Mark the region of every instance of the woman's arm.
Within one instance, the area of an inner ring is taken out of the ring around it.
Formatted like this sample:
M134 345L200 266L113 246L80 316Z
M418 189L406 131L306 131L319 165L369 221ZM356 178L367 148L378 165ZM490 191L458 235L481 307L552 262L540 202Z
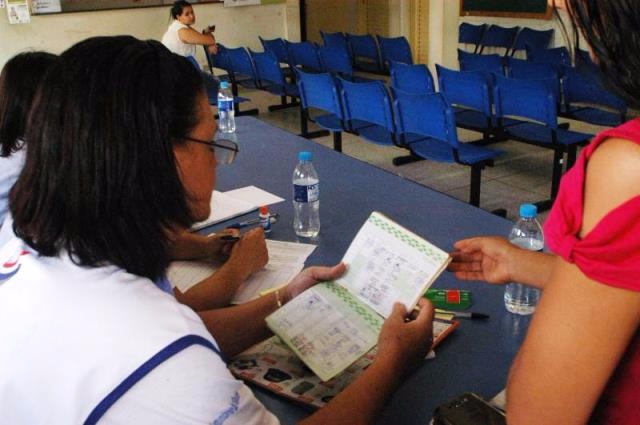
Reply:
M640 324L640 292L617 288L597 282L585 276L576 265L558 260L535 314L525 341L513 364L508 383L508 419L510 424L582 424L586 422L612 373ZM580 236L584 238L607 213L627 200L640 194L640 146L624 140L608 140L596 150L588 163L585 190L583 225Z
M178 31L178 35L180 39L183 43L190 44L204 45L208 46L217 44L213 33L202 34L193 29L194 28L182 28Z
M451 253L453 259L448 268L449 271L453 271L458 279L467 280L479 280L495 284L504 284L510 282L523 283L543 289L548 280L555 261L555 256L551 254L530 251L517 247L501 237L476 237L459 241L454 244L455 251Z

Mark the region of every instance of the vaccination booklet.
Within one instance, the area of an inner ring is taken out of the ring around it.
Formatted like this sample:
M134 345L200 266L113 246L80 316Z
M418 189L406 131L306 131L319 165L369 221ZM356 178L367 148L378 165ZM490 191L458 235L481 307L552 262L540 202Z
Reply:
M420 298L449 263L449 254L379 213L373 212L358 232L343 258L348 267L347 272L335 281L321 283L310 288L270 315L266 319L267 326L288 346L321 381L329 381L373 349L376 345L383 322L390 315L394 302L401 302L410 310L414 308Z
M273 336L233 358L229 364L230 371L237 377L257 385L289 399L317 408L322 407L354 381L373 361L376 354L377 346L361 357L339 374L328 381L324 381L309 369L291 349L278 336ZM459 325L457 321L434 319L433 326L433 334L434 340L432 348L438 344Z

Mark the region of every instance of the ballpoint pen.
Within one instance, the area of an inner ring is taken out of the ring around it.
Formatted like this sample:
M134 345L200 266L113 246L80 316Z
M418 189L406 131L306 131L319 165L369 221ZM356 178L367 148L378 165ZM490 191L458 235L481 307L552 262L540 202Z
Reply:
M260 222L260 218L255 218L248 220L244 221L235 223L228 226L228 228L232 228L239 229L252 225L257 224ZM273 224L277 222L279 215L278 213L274 213L270 215L270 220L271 224Z
M491 317L486 314L476 312L460 311L454 311L438 309L435 309L435 313L451 315L458 318L465 318L474 320L478 320L487 319Z

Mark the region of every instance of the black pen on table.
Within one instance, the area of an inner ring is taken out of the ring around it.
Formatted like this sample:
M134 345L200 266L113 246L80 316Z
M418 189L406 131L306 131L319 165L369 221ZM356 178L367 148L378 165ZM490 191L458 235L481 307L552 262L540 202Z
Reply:
M235 223L228 226L230 228L240 229L254 224L258 224L260 222L260 218L253 218L255 219L250 219L248 220ZM271 223L272 224L276 223L279 216L279 214L277 213L272 213L269 218Z

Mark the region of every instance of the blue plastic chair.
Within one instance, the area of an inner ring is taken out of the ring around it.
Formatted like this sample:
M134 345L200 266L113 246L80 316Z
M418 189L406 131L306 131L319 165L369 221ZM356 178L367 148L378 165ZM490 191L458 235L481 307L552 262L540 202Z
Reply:
M248 51L243 47L236 48L226 48L225 50L230 62L230 68L234 75L234 79L236 83L246 88L255 89L261 89L261 85L257 77L254 64Z
M296 100L299 96L298 88L296 84L287 82L285 75L275 54L271 51L259 52L250 51L251 57L255 65L257 78L261 83L262 89L280 97L281 101L280 105L271 105L267 107L271 111L300 106L300 103ZM290 102L286 101L288 97L292 98Z
M251 100L245 97L239 96L239 91L238 84L227 49L223 44L217 44L218 49L218 53L214 55L209 54L207 46L203 46L209 67L213 76L214 73L214 68L225 71L231 85L232 93L234 96L234 110L236 116L249 115L258 115L260 111L256 108L243 110L240 109L240 104ZM210 95L210 101L212 100Z
M290 60L288 54L287 48L284 39L280 38L270 39L264 39L259 36L259 39L265 51L271 51L276 57L280 63L288 64Z
M318 48L315 43L309 42L292 42L286 41L285 44L286 44L290 59L290 65L292 69L295 67L301 67L305 70L320 72L324 71L318 53Z
M458 48L458 58L461 71L480 71L489 72L498 75L504 75L504 58L497 54L489 54L485 55L469 53Z
M377 40L380 47L381 59L384 68L388 73L390 70L390 61L401 62L407 64L414 64L413 59L409 43L404 36L391 38L376 35Z
M409 149L413 154L422 158L440 162L455 163L471 167L471 179L469 199L470 204L476 206L480 205L481 171L486 165L493 165L493 160L504 152L499 151L458 141L453 110L448 105L443 96L439 93L429 94L410 94L398 90L394 103L398 134L402 141L401 144Z
M482 36L487 26L487 24L475 25L468 23L464 22L459 25L458 36L458 43L463 44L469 44L473 45L473 53L477 53L482 39Z
M599 70L590 65L578 68L565 67L564 98L562 116L576 120L603 126L617 126L625 122L627 118L628 106L624 100L606 89L600 77Z
M357 134L366 140L381 145L396 146L395 129L390 96L384 84L380 81L376 81L356 83L338 78L340 89L341 102L343 107L345 127L347 131Z
M536 62L508 57L505 65L506 74L509 78L528 79L541 80L550 85L556 98L558 107L560 107L561 97L561 74L560 67L554 64L545 62Z
M566 47L562 47L547 49L537 49L527 46L526 50L527 60L538 62L551 63L557 65L571 66L571 57L567 48Z
M309 132L307 120L313 122L325 130L331 131L333 138L334 150L342 153L343 112L337 82L335 78L329 73L307 73L297 69L296 73L301 102L301 136L308 138L323 136L327 132ZM314 108L314 115L311 114L310 108ZM323 111L320 113L315 112L317 110Z
M549 208L556 197L563 168L564 156L567 156L566 167L567 171L575 162L577 147L586 145L594 135L567 130L559 127L557 120L557 101L550 84L540 80L510 79L497 76L494 90L495 114L500 119L506 116L513 116L529 120L505 127L504 131L509 139L520 141L553 150L554 154L550 199L538 203L539 210L543 210Z
M383 73L383 69L379 49L375 38L371 35L361 35L347 34L347 39L349 43L351 53L355 69L365 72L376 73Z
M320 30L321 37L323 41L324 46L339 47L343 47L348 50L349 46L346 35L341 32L327 33Z
M513 45L511 52L512 57L516 51L522 50L526 50L527 46L531 49L537 50L540 49L547 49L553 37L554 31L553 29L547 30L536 30L526 27L524 27L518 34Z
M392 91L400 90L404 92L422 94L435 92L434 83L433 78L428 68L422 64L417 64L413 65L400 62L391 61L390 65L391 75L391 85Z
M508 28L497 25L491 25L483 34L480 44L479 53L482 53L487 47L496 48L505 48L505 56L509 53L520 27L514 27Z
M505 140L504 133L504 127L519 122L516 120L505 118L499 122L493 112L493 89L495 78L494 74L482 71L457 71L436 65L439 87L440 91L454 111L457 127L480 132L483 136L480 141L484 144Z

